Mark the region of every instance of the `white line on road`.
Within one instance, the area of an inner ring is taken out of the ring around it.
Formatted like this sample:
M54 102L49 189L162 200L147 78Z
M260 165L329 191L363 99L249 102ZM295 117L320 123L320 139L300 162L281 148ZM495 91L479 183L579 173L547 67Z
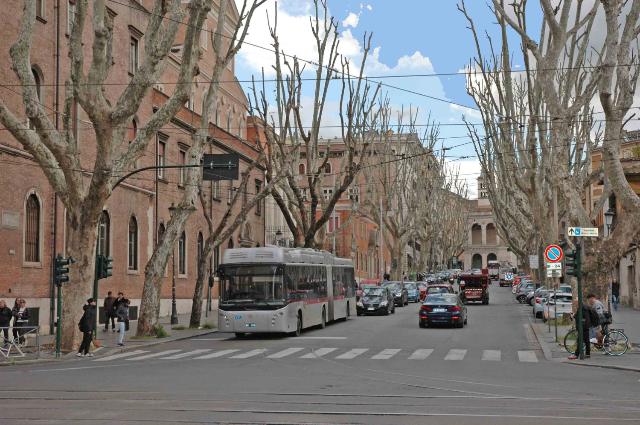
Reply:
M305 348L289 348L267 356L267 358L273 359L277 359L285 357L303 350Z
M316 350L314 350L310 353L304 355L300 357L304 359L319 358L323 356L336 350L338 349L336 348L320 348Z
M311 340L343 340L347 339L347 337L343 337L321 336L323 337L318 336L314 337L310 336L301 336L299 337L293 337L297 340L304 340L302 339Z
M499 350L483 350L482 359L482 360L487 361L500 361L501 359L501 351Z
M183 350L177 349L173 349L171 350L167 350L159 352L149 354L138 357L130 358L129 358L125 360L131 361L135 361L144 360L152 358L159 357L175 353L182 351Z
M463 360L468 350L464 349L451 349L445 357L444 360L455 361Z
M244 359L256 356L261 354L267 351L266 349L255 349L248 352L230 357L232 359Z
M379 353L373 356L372 359L376 359L376 360L380 359L384 360L389 359L402 350L400 349L384 349Z
M423 360L427 358L431 355L434 350L432 349L416 349L418 350L414 351L408 359L411 360Z
M193 359L208 359L217 358L230 354L240 351L239 349L226 349L228 350L223 350L202 356L196 357Z
M520 362L538 362L538 360L536 355L534 351L518 351L518 358Z
M109 356L93 360L95 361L93 362L100 362L113 360L121 358L130 357L146 353L149 351L143 350L136 350L134 351L116 354Z
M171 356L161 358L164 360L171 360L178 359L194 355L205 353L211 351L211 349L198 349L194 350L183 353L176 354Z
M363 349L353 349L336 357L336 359L352 359L362 354L367 351L369 350L365 348Z

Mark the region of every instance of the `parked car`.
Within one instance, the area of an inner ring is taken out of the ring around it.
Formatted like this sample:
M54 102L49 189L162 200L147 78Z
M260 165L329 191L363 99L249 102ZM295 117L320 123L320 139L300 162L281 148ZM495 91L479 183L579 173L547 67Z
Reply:
M395 313L395 309L394 298L389 288L377 286L368 286L363 289L362 297L356 302L357 314L359 316L365 314L382 314L386 315Z
M539 287L534 290L527 293L526 299L526 303L528 303L531 307L534 304L536 297L539 298L545 297L547 295L548 289L545 287Z
M541 303L543 310L543 318L545 321L551 318L558 317L562 317L563 315L572 313L572 304L573 298L571 294L562 293L562 294L556 292L555 297L552 293L548 298L544 298Z
M387 287L394 296L394 301L397 306L403 306L408 305L408 295L407 290L403 282L393 281L386 281L388 282L383 282L382 286Z
M405 287L407 291L407 293L408 301L415 302L419 302L420 298L417 282L405 282Z
M379 286L379 283L368 283L360 282L357 289L356 290L356 300L358 300L362 295L365 288L375 287Z
M571 285L563 284L561 284L558 288L556 292L558 293L571 294L572 294L572 289Z
M430 294L422 305L419 312L419 327L422 328L437 324L446 324L461 328L467 323L467 308L462 302L459 296L455 294Z
M433 294L442 294L446 293L450 294L454 294L455 292L452 285L448 284L435 284L437 285L432 285L428 286L426 292L427 296Z
M526 298L528 293L535 290L535 283L531 282L526 282L520 284L515 295L516 300L521 303L525 303L526 302Z

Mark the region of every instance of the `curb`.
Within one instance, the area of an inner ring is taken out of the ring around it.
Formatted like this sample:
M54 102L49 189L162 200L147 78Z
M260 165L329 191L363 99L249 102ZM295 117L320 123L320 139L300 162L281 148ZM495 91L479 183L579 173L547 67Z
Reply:
M612 365L608 365L589 363L584 362L568 361L565 360L561 363L586 367L593 367L597 368L610 369L640 373L640 368L636 368L623 366Z
M544 356L547 361L553 361L553 358L551 350L549 347L548 343L541 338L536 330L536 328L529 318L529 325L537 341L543 352Z

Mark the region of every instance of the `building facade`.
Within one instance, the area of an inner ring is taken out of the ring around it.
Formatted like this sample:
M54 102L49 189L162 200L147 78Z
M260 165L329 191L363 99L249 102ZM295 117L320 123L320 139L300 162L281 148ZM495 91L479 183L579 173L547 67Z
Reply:
M54 287L52 283L52 258L65 252L65 209L36 162L8 132L3 131L0 138L0 298L11 300L17 297L25 298L34 318L31 324L39 324L46 333L54 317ZM132 301L132 314L135 318L142 291L145 265L170 216L172 206L178 203L184 191L185 172L178 169L144 171L133 176L117 187L104 207L98 228L97 253L113 256L113 277L100 281L99 299L109 291L123 291ZM64 101L64 83L69 75L68 38L75 11L75 0L39 1L31 54L32 68L41 102L53 117L61 115ZM197 205L196 211L191 215L168 263L162 291L161 315L169 314L172 284L175 280L178 313L190 311L196 275L197 258L208 232L204 214L210 215L214 221L224 213L238 185L238 181L204 182L206 206ZM215 59L211 45L211 30L216 28L216 7L205 22L201 45L200 71L189 101L170 122L159 131L137 163L137 167L184 164L202 108L203 98ZM225 70L217 104L217 112L210 125L210 141L206 148L206 153L237 153L240 157L240 172L258 156L258 142L247 130L247 100L234 75L234 63ZM113 104L137 69L141 60L150 2L132 0L126 3L108 3L108 11L113 20L113 65L105 85L105 95ZM128 129L131 139L173 92L181 61L181 42L186 32L182 25L163 75L147 94ZM18 35L19 19L10 19L0 29L0 79L7 84L1 89L3 101L12 111L22 111L19 82L11 69L9 48ZM216 249L211 266L213 271L226 248L264 245L264 205L258 205L229 240ZM95 155L94 133L86 114L78 105L73 105L74 134L80 147L82 167L91 171ZM263 171L256 169L252 174L244 199L256 193L264 183ZM6 15L21 16L23 3L19 0L7 0L3 4ZM232 3L224 33L230 36L239 14ZM91 42L86 42L85 57L91 57ZM63 24L60 32L55 31L58 20Z

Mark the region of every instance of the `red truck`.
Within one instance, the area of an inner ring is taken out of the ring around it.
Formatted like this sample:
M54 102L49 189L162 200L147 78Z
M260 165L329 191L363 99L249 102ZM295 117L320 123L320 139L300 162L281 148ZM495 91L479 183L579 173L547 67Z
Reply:
M488 288L489 284L489 275L486 273L472 273L468 272L460 275L459 288L459 293L460 297L465 304L469 302L481 302L485 305L489 304L489 292Z

